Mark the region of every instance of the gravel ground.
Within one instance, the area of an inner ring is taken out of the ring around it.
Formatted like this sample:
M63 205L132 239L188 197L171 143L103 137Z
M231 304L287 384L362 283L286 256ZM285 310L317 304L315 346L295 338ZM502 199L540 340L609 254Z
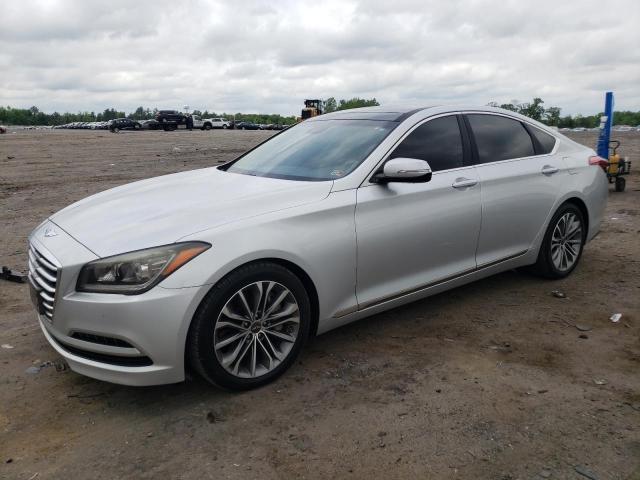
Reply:
M602 232L586 249L579 267L568 279L552 282L511 271L353 324L314 339L292 369L277 382L258 390L239 394L220 391L195 378L181 384L140 389L99 382L70 372L38 330L25 285L0 283L0 479L311 478L625 479L640 480L640 147L639 133L616 134L623 141L622 153L636 162L625 193L611 193ZM25 131L0 136L0 264L22 269L26 262L26 235L47 215L80 198L137 179L213 165L230 159L269 136L270 132L213 131L120 133L57 130ZM594 146L596 136L588 132L571 134L575 140ZM623 313L619 324L608 320L613 313ZM552 290L564 291L567 298L554 298ZM591 330L579 331L576 323Z

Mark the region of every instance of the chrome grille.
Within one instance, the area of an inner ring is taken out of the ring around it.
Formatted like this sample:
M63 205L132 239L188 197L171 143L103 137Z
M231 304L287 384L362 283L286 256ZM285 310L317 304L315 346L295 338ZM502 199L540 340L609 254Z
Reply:
M30 283L37 292L39 312L44 315L50 320L52 320L54 311L56 289L59 269L52 260L47 258L31 244L29 246L28 259L29 273L28 275Z

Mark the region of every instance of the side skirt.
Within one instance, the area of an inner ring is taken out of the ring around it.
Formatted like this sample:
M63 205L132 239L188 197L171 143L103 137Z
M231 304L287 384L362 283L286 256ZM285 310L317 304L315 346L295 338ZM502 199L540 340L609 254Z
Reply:
M494 262L488 263L443 279L360 304L357 311L353 311L356 307L338 312L331 318L321 321L318 328L318 335L333 329L360 319L445 291L508 270L530 264L532 262L528 257L531 251L527 250Z

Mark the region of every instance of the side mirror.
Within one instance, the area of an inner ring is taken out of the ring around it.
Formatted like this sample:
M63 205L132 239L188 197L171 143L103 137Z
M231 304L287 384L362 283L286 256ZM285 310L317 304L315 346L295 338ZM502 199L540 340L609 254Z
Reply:
M373 176L371 181L375 183L388 183L392 182L419 183L431 181L432 171L427 161L419 159L407 158L403 158L399 157L388 160L384 165L382 171Z

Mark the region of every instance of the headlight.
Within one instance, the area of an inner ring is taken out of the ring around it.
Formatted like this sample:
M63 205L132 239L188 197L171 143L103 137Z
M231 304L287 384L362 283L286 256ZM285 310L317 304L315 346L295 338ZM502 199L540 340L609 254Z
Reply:
M136 251L93 261L82 267L75 290L83 292L131 294L138 294L147 291L189 261L212 246L203 242L185 242Z

